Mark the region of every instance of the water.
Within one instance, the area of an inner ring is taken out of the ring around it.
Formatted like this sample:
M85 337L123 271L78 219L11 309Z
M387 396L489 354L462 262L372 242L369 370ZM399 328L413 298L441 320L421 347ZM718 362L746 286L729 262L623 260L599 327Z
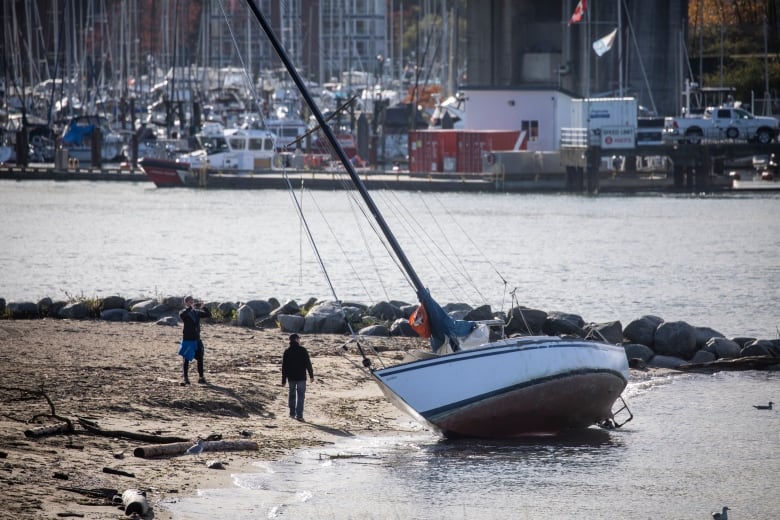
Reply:
M731 510L728 518L763 520L780 518L780 495L775 491L780 470L780 452L776 449L780 412L753 409L780 395L780 373L732 372L712 375L678 375L630 384L625 394L636 418L617 431L591 430L570 437L519 441L443 441L422 432L399 437L353 438L331 447L303 450L283 461L258 465L256 473L234 475L236 488L201 491L197 497L182 498L164 505L179 520L283 518L288 519L521 519L568 520L574 518L704 519L726 504Z
M780 297L780 194L604 196L594 197L528 194L426 194L377 191L377 202L423 281L441 303L463 301L508 310L513 291L519 303L529 307L577 313L592 322L620 320L624 325L646 313L714 328L728 336L778 337ZM0 182L0 296L10 301L120 295L130 298L194 294L206 300L333 298L297 217L290 195L284 191L204 191L180 189L159 190L150 183L51 182ZM415 302L415 294L369 229L364 228L354 204L340 192L304 192L300 199L338 299L370 303L391 299Z
M756 411L751 405L780 400L780 375L735 371L711 376L692 375L630 383L626 394L636 419L618 431L589 430L586 436L521 442L441 441L423 430L401 437L353 438L333 447L300 451L288 460L259 466L257 473L236 476L236 488L212 490L168 504L179 520L272 518L535 519L608 518L710 518L708 513L728 504L733 520L780 518L776 481L780 466L778 411ZM777 337L780 269L780 194L697 196L581 196L501 194L427 194L377 192L377 200L421 278L440 302L461 301L507 309L511 290L524 306L580 313L587 321L632 320L646 313L718 329L726 335ZM150 184L0 182L0 296L12 301L118 294L128 297L194 294L205 299L296 298L331 297L286 192L158 190ZM371 238L373 232L360 227L353 204L338 193L303 193L301 201L333 285L339 298L370 303L384 299L415 300L414 294Z

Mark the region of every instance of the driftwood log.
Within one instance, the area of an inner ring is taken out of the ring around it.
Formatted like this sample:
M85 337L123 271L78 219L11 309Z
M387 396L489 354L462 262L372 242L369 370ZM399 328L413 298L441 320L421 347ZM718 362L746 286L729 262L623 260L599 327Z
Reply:
M183 442L154 445L139 447L134 450L134 456L141 458L151 458L159 456L171 456L183 454L194 443L190 442ZM248 440L222 440L218 441L205 441L203 444L203 451L257 451L259 448L257 442Z
M28 438L37 438L49 435L72 432L72 426L67 423L60 423L58 424L38 427L25 430L24 435Z
M78 422L84 429L93 434L103 436L125 438L141 442L160 443L169 443L186 442L187 438L171 436L170 437L117 430L107 430L100 428L96 423L79 417Z

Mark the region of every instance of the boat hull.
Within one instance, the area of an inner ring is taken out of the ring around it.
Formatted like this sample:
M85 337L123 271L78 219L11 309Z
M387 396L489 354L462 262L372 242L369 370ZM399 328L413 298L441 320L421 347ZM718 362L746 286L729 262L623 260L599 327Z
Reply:
M581 340L564 340L553 337L530 337L505 340L479 348L377 370L373 374L383 392L398 407L448 437L509 437L556 434L566 430L584 428L612 418L612 407L627 384L628 374L627 358L622 347Z
M187 179L191 176L189 164L170 160L145 157L139 161L139 165L150 180L158 187L180 187L188 185Z

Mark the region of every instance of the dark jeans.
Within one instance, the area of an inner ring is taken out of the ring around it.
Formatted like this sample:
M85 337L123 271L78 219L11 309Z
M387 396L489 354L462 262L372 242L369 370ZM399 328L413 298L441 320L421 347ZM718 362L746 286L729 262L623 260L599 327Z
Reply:
M304 404L306 388L306 379L296 381L288 381L289 385L288 402L290 413L290 415L299 418L303 417Z
M204 377L203 361L204 357L204 345L202 341L198 339L198 344L195 351L195 359L197 363L197 369L200 378ZM189 361L185 358L183 362L183 377L185 381L188 381Z

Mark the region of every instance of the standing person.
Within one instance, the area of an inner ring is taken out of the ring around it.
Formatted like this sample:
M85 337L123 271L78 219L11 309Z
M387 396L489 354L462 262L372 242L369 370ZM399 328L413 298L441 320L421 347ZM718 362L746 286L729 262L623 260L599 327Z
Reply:
M289 335L289 347L284 351L282 363L282 387L289 380L288 402L290 417L303 421L304 402L306 389L306 374L308 371L310 382L314 383L313 370L308 352L304 347L300 345L298 333Z
M203 361L205 348L200 336L200 317L211 317L209 310L203 307L203 303L200 301L195 302L192 296L187 296L184 300L185 308L180 311L179 316L183 323L183 336L178 353L182 356L183 360L183 369L182 367L183 378L180 385L190 385L188 374L189 364L194 358L197 362L197 368L199 376L198 384L206 384L206 380L204 376Z

